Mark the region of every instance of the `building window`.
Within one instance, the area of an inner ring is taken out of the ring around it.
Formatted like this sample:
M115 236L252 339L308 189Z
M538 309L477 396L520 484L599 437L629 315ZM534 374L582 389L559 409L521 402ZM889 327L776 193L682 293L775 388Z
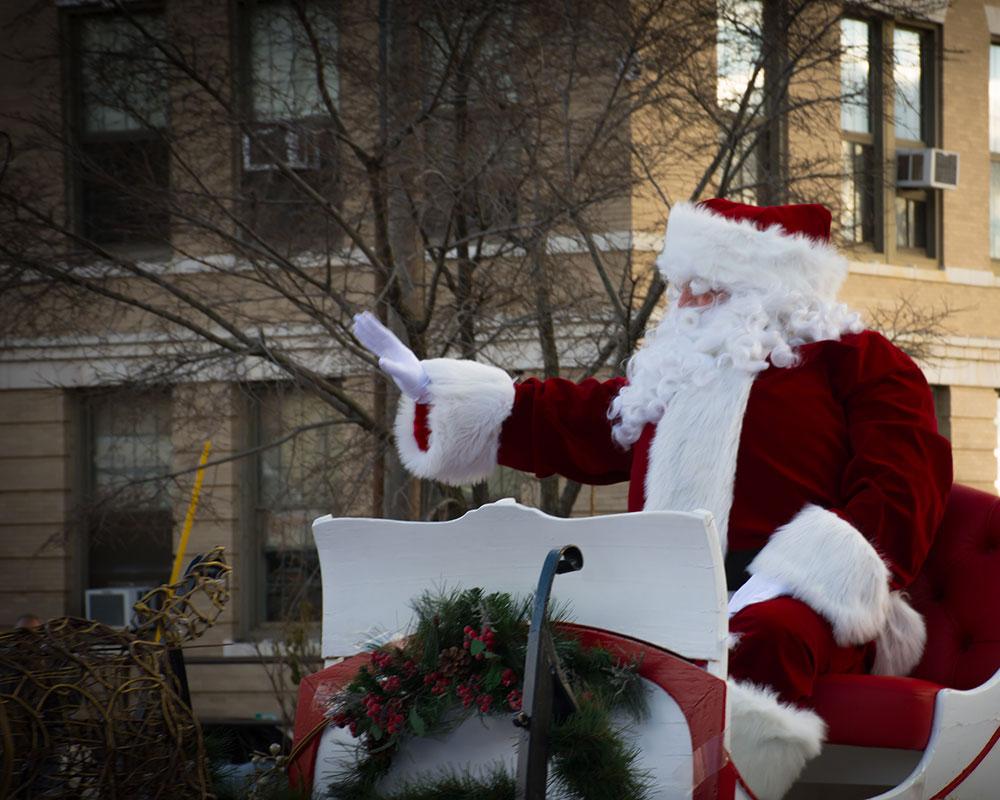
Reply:
M303 6L306 22L302 21L294 4L288 0L248 3L240 16L244 57L242 65L243 100L248 127L243 136L242 157L242 187L245 221L254 234L287 251L328 251L342 239L339 227L301 184L300 180L328 201L339 202L340 191L336 160L336 150L330 108L337 109L339 101L338 43L333 4L324 0L312 0ZM318 66L322 68L323 82L318 78Z
M252 398L255 445L261 449L256 460L255 520L257 591L256 619L265 622L307 618L318 619L321 611L321 585L318 558L311 531L312 520L325 514L344 515L358 509L359 493L368 491L370 483L356 472L360 450L334 410L322 399L283 383L255 387Z
M863 20L846 18L841 21L841 109L842 149L845 179L842 190L841 217L842 234L849 243L875 243L875 190L876 176L874 127L872 118L873 24Z
M934 31L907 27L895 23L846 17L841 20L841 124L844 179L841 202L841 229L844 240L853 244L867 243L878 249L932 256L936 253L936 191L928 189L891 189L882 183L883 161L900 149L917 149L934 146L936 125L934 98ZM881 207L891 211L895 235L880 229ZM885 76L881 69L883 42L891 57L891 68ZM894 136L887 146L882 133L890 118Z
M951 439L951 404L950 387L946 385L932 385L931 388L935 410L938 432L946 438Z
M1000 259L1000 44L993 43L990 47L989 108L989 145L991 154L990 175L990 258Z
M172 471L171 399L168 393L117 391L88 396L84 402L85 437L87 444L85 513L88 541L85 585L89 588L121 586L155 587L168 579L171 568L173 517L164 477Z
M165 30L162 15L153 13L99 13L71 17L74 46L72 51L73 99L77 166L74 183L78 225L81 234L100 245L154 245L162 248L170 240L167 194L169 187L169 153L164 131L167 126L168 93L165 66L149 37L162 38Z
M932 112L933 41L931 32L896 26L893 32L893 61L892 74L893 96L893 114L896 148L928 147L934 144L934 116ZM906 251L917 251L923 255L932 255L934 250L933 234L934 220L933 206L935 198L933 190L897 190L894 202L897 248Z
M753 204L760 202L763 163L762 154L764 137L759 129L764 101L765 83L762 48L763 4L760 0L725 0L718 5L716 44L717 69L716 100L727 121L720 135L733 141L729 157L723 161L719 177L720 191L727 197L738 202Z

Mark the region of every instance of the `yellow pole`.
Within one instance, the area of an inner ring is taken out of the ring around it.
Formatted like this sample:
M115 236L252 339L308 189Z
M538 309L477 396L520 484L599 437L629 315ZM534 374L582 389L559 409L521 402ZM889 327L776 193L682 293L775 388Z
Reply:
M204 477L204 469L209 457L212 445L210 440L206 440L200 459L192 494L187 511L177 552L174 561L169 583L171 585L178 581L189 539Z
M204 469L211 451L211 440L206 440L199 462L191 498L188 507L176 556L174 560L171 575L167 585L172 585L178 581L189 539L204 477ZM162 633L162 628L158 625L154 641L159 643Z

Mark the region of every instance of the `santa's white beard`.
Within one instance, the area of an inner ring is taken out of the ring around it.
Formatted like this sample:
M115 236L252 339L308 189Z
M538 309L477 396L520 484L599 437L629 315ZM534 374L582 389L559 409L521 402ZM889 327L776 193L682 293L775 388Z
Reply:
M669 308L655 331L647 335L645 344L630 360L627 369L628 382L611 404L608 415L614 423L613 434L619 444L629 446L637 440L646 424L659 422L674 395L685 387L705 388L731 370L751 375L773 367L791 367L797 362L796 347L809 342L839 338L843 332L862 330L859 316L844 305L784 292L743 292L726 300L702 307L680 307L677 303L679 292L672 288L668 293Z

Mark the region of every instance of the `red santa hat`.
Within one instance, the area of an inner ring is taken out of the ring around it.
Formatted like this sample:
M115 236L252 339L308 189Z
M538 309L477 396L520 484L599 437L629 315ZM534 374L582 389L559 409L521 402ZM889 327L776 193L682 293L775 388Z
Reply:
M823 205L809 204L759 207L721 199L710 199L694 205L686 203L676 205L670 212L663 249L656 263L667 282L679 286L691 281L701 281L709 288L725 290L737 294L744 290L782 291L833 301L847 274L847 262L830 243L831 214Z

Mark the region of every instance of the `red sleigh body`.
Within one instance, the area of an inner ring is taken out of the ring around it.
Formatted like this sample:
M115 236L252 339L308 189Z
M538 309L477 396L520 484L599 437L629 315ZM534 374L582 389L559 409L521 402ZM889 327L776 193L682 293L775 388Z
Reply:
M321 787L324 765L318 757L326 731L321 722L327 698L349 680L364 658L353 658L366 632L402 630L407 620L407 599L434 585L475 585L517 592L527 589L549 544L578 544L585 551L591 581L574 585L566 575L555 586L556 599L572 601L581 637L629 656L642 652L642 676L672 699L671 711L686 724L690 748L678 761L688 777L659 787L658 797L721 798L748 797L726 753L725 668L725 599L721 552L710 516L662 512L560 521L514 504L495 504L451 523L405 523L376 520L318 520L315 528L324 577L324 656L349 658L305 679L300 688L292 774L298 785ZM1000 498L956 485L934 547L911 593L914 605L927 620L928 639L924 657L911 677L832 676L820 682L814 706L830 727L824 753L809 766L789 797L837 797L839 786L852 797L979 800L1000 795L1000 551ZM375 611L364 626L364 608ZM658 604L655 583L662 576Z

